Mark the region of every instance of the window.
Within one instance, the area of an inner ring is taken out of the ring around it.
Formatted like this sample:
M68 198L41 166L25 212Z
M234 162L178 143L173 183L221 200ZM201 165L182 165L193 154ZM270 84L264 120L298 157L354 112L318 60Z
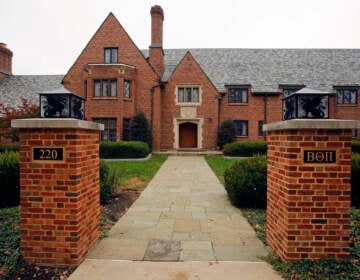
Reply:
M104 124L104 129L105 130L101 131L101 141L116 141L116 118L94 118L93 121L97 123Z
M234 121L235 125L236 136L248 136L248 121L246 120L236 120Z
M357 93L358 89L356 88L345 88L343 89L337 89L337 104L357 104Z
M105 48L104 51L104 63L118 63L118 48Z
M94 96L97 97L116 97L117 95L117 81L115 80L94 80Z
M124 118L123 121L123 140L125 141L129 141L130 139L130 123L131 119L129 118Z
M199 87L179 87L178 90L178 103L199 103Z
M355 128L353 129L352 130L352 137L355 138L358 136L358 130L359 129Z
M230 88L228 89L229 97L228 99L229 103L248 103L248 89L246 88Z
M127 80L124 80L124 98L130 98L131 96L131 81Z
M258 121L258 136L263 136L264 135L263 132L263 121Z

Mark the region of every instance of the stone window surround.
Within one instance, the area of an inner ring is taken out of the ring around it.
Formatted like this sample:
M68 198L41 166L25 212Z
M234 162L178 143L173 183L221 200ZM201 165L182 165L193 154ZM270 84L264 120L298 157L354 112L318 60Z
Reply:
M199 84L177 84L175 87L175 104L181 106L187 106L191 105L196 106L201 105L202 101L202 86ZM199 90L199 98L198 102L178 102L178 89L181 88L198 88Z

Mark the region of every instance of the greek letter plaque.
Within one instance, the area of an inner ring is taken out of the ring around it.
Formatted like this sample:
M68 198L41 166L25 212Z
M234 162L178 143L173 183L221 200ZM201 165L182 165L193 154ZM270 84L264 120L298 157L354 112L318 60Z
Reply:
M334 150L304 150L304 163L324 164L335 163L336 163L336 151Z

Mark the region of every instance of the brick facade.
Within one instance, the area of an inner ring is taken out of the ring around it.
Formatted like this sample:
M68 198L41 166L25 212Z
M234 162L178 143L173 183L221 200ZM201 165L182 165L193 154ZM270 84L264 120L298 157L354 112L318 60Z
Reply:
M0 81L5 77L12 74L12 59L13 55L12 51L7 48L6 44L2 43L0 43Z
M49 119L38 121L34 119L31 124L25 123L15 126L20 128L20 183L21 189L20 202L21 238L20 251L26 262L41 265L51 265L62 266L79 264L90 248L97 241L99 234L100 209L99 194L99 133L97 129L71 128L48 128L56 125L49 125L45 128L37 128L39 122L54 121ZM33 147L63 147L64 157L62 161L33 161ZM58 124L67 126L62 119Z
M308 129L283 129L268 131L268 162L267 207L267 240L270 247L285 261L292 261L300 259L315 259L325 256L333 256L337 258L346 258L349 254L350 207L351 149L351 129L325 129L318 128ZM303 150L334 150L337 154L336 163L328 164L304 163Z

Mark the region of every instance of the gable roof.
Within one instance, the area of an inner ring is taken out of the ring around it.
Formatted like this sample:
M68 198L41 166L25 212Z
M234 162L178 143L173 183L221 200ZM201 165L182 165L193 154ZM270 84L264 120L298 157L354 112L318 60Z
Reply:
M39 100L39 93L46 90L52 90L61 87L61 82L64 75L14 75L6 77L0 81L0 103L7 105L12 107L21 105L20 97L26 98L28 102L32 104L38 104Z
M226 92L225 85L238 85L251 84L253 92L275 92L279 90L279 84L303 84L311 88L327 91L332 91L334 85L356 85L360 84L360 49L165 49L165 68L163 77L163 81L167 81L179 62L188 50L190 51L194 58L216 87L219 92Z

